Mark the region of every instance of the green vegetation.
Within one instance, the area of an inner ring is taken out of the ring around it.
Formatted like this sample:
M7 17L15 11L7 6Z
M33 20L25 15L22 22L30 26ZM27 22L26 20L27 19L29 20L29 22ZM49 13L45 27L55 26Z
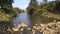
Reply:
M16 7L17 8L13 8L12 3L14 3L14 0L0 0L0 22L7 22L11 21L14 17L16 17L18 13L22 12L23 10L20 9Z
M29 6L27 8L27 12L34 15L41 15L39 16L44 15L42 16L48 15L46 16L51 18L51 15L53 18L60 19L60 1L58 0L53 1L49 2L47 1L49 0L42 0L44 1L39 4L37 3L40 3L36 1L38 0L32 1L34 0L31 0ZM32 3L33 1L34 3L35 4ZM52 14L53 14L54 15L52 15ZM56 15L57 15L57 16L56 17Z
M27 11L30 15L31 14L35 11L36 11L38 4L39 3L35 0L30 0L29 6L27 7Z
M55 1L48 2L48 0L42 0L44 1L39 4L40 3L36 1L38 0L30 0L29 6L27 8L27 12L30 14L43 16L50 18L53 18L60 19L60 6L59 8L60 4L60 1L59 0L55 0ZM24 12L24 10L22 10L16 7L17 8L13 8L12 3L14 3L14 0L0 0L0 21L10 21L13 17L17 16L18 13ZM57 15L57 16L56 17L56 15Z

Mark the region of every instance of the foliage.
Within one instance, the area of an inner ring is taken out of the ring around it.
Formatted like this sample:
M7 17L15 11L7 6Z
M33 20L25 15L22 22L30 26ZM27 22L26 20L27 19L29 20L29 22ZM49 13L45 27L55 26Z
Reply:
M16 7L14 9L13 7L13 12L11 13L17 14L25 11L21 9L20 9Z
M0 8L1 6L0 11L0 22L9 21L10 21L15 17L16 17L18 13L22 12L24 10L22 10L18 8L13 8L12 3L15 1L13 0L0 0Z
M32 12L33 14L38 14L38 13L40 14L40 13L44 13L44 12L51 12L51 13L60 14L60 7L59 6L60 6L60 0L55 0L55 1L48 2L48 0L43 0L43 3L42 3L38 5L38 3L35 4L33 4L34 2L38 2L36 0L34 1L34 0L31 0L29 6L27 7L27 10L29 13ZM33 3L32 3L33 2Z
M22 12L24 11L18 8L13 8L13 11L10 13L6 14L6 12L4 10L0 9L0 22L3 21L1 22L7 21L11 21L15 16L16 18L17 14L21 13Z
M33 14L33 12L37 9L35 8L39 5L38 4L37 0L31 0L28 7L27 6L27 10L29 14Z
M12 7L13 9L12 4L14 0L0 0L0 4L1 10L2 8L5 12L6 13L11 13Z

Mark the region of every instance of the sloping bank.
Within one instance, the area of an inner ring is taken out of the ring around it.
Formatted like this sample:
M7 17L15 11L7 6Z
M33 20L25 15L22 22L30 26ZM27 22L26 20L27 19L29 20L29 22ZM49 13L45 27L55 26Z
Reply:
M0 22L4 22L3 23L12 21L17 15L18 14L20 13L13 13L13 12L9 14L5 14L5 13L0 11ZM18 12L18 11L17 10L17 12Z
M46 13L41 14L41 16L49 18L52 18L60 21L60 14L56 14L48 12Z

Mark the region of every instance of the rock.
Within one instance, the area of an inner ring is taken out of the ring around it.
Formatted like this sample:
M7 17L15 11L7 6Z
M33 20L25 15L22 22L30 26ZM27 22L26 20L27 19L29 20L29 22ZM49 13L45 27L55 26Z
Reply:
M27 27L27 25L23 23L16 25L15 23L14 26L16 26L11 29L14 31L18 31L20 27L21 28ZM23 29L20 30L23 31Z
M26 29L30 31L31 29L32 28L28 28Z
M32 30L32 34L35 34L35 30L33 28Z
M24 29L25 28L21 28L22 33Z
M52 22L51 23L45 24L40 24L40 32L43 32L43 34L60 34L60 22L55 22L57 23Z
M32 34L35 34L37 32L35 31L43 32L43 34L60 34L60 22L55 22L57 23L51 22L52 23L43 24L37 25L39 24L34 24L36 25L31 28L27 28L28 31L32 30ZM23 23L20 24L18 24L16 28L13 28L13 31L18 31L19 29L20 28L21 30L22 31L25 29L21 29L21 28L27 27L27 25ZM8 30L9 30L9 29L8 28Z
M20 29L17 28L12 28L13 31L16 32Z
M27 25L23 23L16 25L20 28L21 27L27 27Z
M35 29L38 27L34 26L32 27Z

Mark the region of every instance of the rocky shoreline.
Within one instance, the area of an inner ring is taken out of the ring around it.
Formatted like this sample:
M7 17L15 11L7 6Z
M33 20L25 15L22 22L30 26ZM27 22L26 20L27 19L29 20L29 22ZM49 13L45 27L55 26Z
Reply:
M41 27L40 32L43 32L43 34L60 34L60 22L55 22L53 23L52 21L51 23L45 24L39 24L41 25L40 29Z
M9 28L6 30L8 34L9 31L11 33L12 31L12 34L13 34L17 32L18 33L22 33L26 31L28 31L25 33L35 34L39 34L37 33L42 34L60 34L60 22L51 22L49 23L44 24L42 23L38 24L40 25L36 24L30 28L26 26L29 26L23 23L21 24L16 25L18 26L14 25L16 26L11 29Z

